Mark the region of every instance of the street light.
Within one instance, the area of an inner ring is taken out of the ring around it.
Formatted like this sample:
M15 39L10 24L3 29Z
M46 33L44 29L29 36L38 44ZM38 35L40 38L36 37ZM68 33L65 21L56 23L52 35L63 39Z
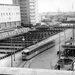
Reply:
M11 38L11 67L13 67L13 62L12 51L12 36Z
M66 33L64 28L64 41L66 38Z
M11 36L11 67L13 67L13 61L12 50L12 40L13 38ZM14 62L15 60L15 43L14 45Z
M13 67L13 61L12 50L12 39L15 39L11 37L11 67ZM15 60L15 43L14 45L14 62ZM24 35L23 37L22 35L23 39L22 37L23 43L25 40Z
M15 60L15 43L14 45L14 62Z
M73 26L73 42L74 40L74 24ZM73 43L74 45L74 42Z
M64 28L64 42L66 39L66 33ZM66 44L66 43L65 42L65 44Z
M23 39L23 45L25 49L25 39L23 35L22 41Z
M59 34L59 60L60 58L60 40L61 42L60 35L60 31Z

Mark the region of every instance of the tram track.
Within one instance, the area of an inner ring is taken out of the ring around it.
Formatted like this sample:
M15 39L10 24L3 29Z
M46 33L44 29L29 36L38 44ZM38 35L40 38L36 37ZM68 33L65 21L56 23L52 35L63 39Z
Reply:
M30 66L35 58L28 60L27 61L23 63L22 68L26 67L24 68L30 68Z
M59 58L58 57L56 53L57 51L55 53L53 57L53 58L49 59L50 60L50 67L51 67L51 69L55 69L55 66ZM67 40L69 38L61 40L62 41L61 44L63 44L65 42L65 40ZM31 64L33 63L33 61L35 61L35 59L29 64L28 68L30 68ZM59 42L55 46L58 46L59 47ZM57 57L57 59L54 58ZM55 62L55 63L54 62ZM54 64L53 63L54 63Z
M51 59L50 64L51 69L56 69L54 68L57 63L54 65L52 65L52 64L54 60L57 55L56 55ZM70 38L67 38L63 40L62 39L61 44L62 44L68 39ZM59 47L59 41L56 46L58 45ZM58 59L59 59L59 58L58 57Z
M30 68L31 65L35 59L34 57L33 59L31 59L27 61L26 60L22 66L22 68L26 67L25 68ZM54 62L54 58L58 55L54 54L56 55L51 59L50 64L51 69L55 69L54 66L55 68L55 64L51 64ZM65 42L65 40L63 40L63 42L61 44ZM56 44L59 45L59 44L60 43ZM25 66L27 65L27 67ZM27 64L28 63L28 66Z
M26 65L28 61L23 61L19 62L19 64L15 67L19 67L22 68Z
M23 69L24 67L27 63L29 61L25 61L23 65L22 66Z

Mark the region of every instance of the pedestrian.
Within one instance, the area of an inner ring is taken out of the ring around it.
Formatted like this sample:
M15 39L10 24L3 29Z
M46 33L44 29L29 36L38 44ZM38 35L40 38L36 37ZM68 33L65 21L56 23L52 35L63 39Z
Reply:
M58 63L57 68L59 71L60 69L60 65Z
M58 64L56 64L54 68L58 70L60 70L60 65Z
M70 41L72 38L71 36Z
M59 55L59 51L57 51L57 55Z

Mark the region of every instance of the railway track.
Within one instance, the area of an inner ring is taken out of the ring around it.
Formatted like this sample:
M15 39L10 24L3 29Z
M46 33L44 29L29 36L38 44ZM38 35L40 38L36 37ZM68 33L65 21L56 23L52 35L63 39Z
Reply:
M29 68L31 64L35 58L31 58L33 59L28 60L23 63L21 67L23 68L26 67L24 68Z
M22 66L23 69L26 65L28 61L25 61Z
M19 63L16 67L24 68L24 67L27 63L29 61L23 61L19 62Z

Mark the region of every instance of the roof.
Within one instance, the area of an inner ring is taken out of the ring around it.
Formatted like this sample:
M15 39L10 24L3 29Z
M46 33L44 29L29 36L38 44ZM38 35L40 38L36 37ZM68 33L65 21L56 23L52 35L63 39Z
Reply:
M74 40L72 39L65 42L66 43L74 43L75 42L75 38Z
M75 23L75 21L71 20L73 21L62 21L62 23Z
M75 50L75 45L63 45L61 46L65 49L68 49Z

